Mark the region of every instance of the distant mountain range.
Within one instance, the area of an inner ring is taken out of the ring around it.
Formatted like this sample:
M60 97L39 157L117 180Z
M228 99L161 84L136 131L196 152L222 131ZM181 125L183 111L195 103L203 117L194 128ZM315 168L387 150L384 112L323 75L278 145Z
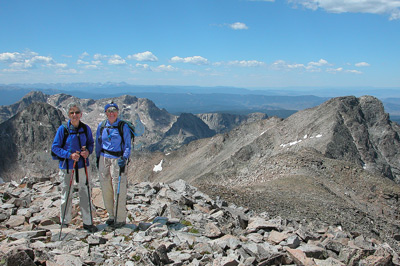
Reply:
M281 88L273 88L254 90L232 87L209 87L187 86L148 86L132 85L123 83L84 83L22 84L0 85L0 105L10 105L18 101L29 92L39 90L50 95L62 93L81 98L92 99L98 99L130 95L151 100L160 108L166 109L171 114L189 113L196 114L212 112L217 113L226 113L246 115L250 113L259 112L265 113L269 116L276 116L285 118L300 110L317 106L333 97L353 95L357 97L365 95L375 96L383 102L386 111L391 115L392 121L400 122L400 88L375 88L371 87L333 88L305 88L301 87Z

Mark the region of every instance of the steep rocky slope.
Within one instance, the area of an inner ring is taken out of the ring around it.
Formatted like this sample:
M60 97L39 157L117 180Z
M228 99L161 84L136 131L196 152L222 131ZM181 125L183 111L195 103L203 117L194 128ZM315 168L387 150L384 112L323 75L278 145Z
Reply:
M211 130L214 130L219 133L223 133L227 132L231 130L235 127L239 125L244 123L248 123L264 119L268 117L265 113L254 113L247 115L237 115L226 113L205 113L203 114L198 114L196 115L208 125Z
M0 106L0 123L1 123L7 120L19 112L23 110L28 107L28 106L34 102L46 102L49 96L41 92L35 91L33 91L24 96L21 100L14 104L7 106Z
M174 150L185 144L197 139L205 138L210 137L216 134L215 130L211 130L207 124L203 122L200 118L192 114L186 113L182 113L177 119L177 120L171 127L164 135L161 141L153 145L151 145L149 149L152 151Z
M212 195L218 195L237 203L295 220L304 218L324 221L331 224L339 224L348 229L388 239L399 229L400 208L399 203L400 191L398 170L400 162L399 153L399 126L388 119L379 100L373 97L365 96L360 98L352 97L335 98L317 107L301 111L284 120L276 118L271 118L242 126L227 133L193 142L174 152L142 155L137 155L131 167L131 180L142 180L172 182L178 179L183 179Z
M0 176L4 180L8 181L14 178L18 180L26 176L31 176L40 178L56 170L57 166L52 160L50 154L51 144L54 138L55 132L64 119L64 117L61 112L48 104L37 102L20 112L10 119L0 125Z

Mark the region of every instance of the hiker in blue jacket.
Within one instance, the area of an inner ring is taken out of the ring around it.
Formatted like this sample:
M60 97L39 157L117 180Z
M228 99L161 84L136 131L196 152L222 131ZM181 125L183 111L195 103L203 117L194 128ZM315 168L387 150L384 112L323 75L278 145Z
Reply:
M82 214L83 228L90 232L96 232L98 229L93 224L91 212L90 193L91 189L90 182L87 183L87 177L85 171L85 161L89 166L89 155L93 152L94 146L94 141L90 127L80 121L82 114L81 109L77 103L71 102L67 107L69 120L66 124L59 126L52 145L52 151L59 160L59 175L62 189L61 202L61 214L60 216L62 227L67 227L71 220L72 200L72 196L71 185L73 181L72 170L75 164L75 179L79 186L80 209ZM67 208L65 207L67 203Z
M127 177L125 167L131 152L131 137L129 129L127 125L123 124L122 128L118 129L120 120L118 116L119 109L116 103L111 102L105 106L104 110L108 119L99 124L96 133L96 147L97 167L99 171L99 178L103 196L103 201L109 217L105 224L118 228L125 225L127 213L126 206L127 184Z

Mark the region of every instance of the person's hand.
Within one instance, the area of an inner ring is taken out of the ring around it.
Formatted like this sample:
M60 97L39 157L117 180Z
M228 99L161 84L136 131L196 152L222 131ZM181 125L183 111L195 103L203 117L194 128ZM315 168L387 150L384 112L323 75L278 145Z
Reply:
M78 151L76 152L71 154L71 159L75 161L78 161L80 157L80 152Z
M82 150L80 154L85 160L89 155L89 151L85 149L86 150Z
M126 158L122 156L123 157L121 157L118 159L118 163L119 167L123 168L124 166L125 168L126 162Z

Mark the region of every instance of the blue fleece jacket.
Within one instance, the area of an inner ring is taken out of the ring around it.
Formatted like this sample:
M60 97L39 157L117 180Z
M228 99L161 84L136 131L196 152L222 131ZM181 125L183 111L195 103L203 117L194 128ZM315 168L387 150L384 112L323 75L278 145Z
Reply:
M59 169L67 169L67 161L68 163L68 169L72 169L74 160L70 159L71 154L77 151L81 151L82 146L86 146L86 148L89 152L90 155L93 151L94 147L94 141L90 127L82 123L81 125L87 127L87 137L83 127L76 128L71 124L69 119L66 129L64 125L59 126L52 145L52 150L58 157L68 159L66 160L60 160L59 165ZM81 156L77 164L78 164L78 168L84 167L84 158ZM69 133L65 142L65 145L62 147L64 135L64 130L67 130L68 129ZM89 159L86 160L88 167L89 165ZM79 142L78 137L81 141Z
M118 124L120 120L119 117L112 125L107 119L104 128L101 133L101 127L103 122L99 123L96 134L96 157L100 157L100 155L109 158L117 158L121 157L107 153L107 151L121 153L124 158L129 158L131 150L131 137L128 125L125 124L123 128L123 136L124 140L123 142L118 130Z

